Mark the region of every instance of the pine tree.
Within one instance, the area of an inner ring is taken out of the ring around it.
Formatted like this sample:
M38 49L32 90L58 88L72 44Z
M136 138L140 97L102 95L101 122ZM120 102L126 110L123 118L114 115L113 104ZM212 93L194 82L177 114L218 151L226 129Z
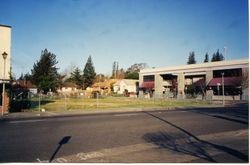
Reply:
M77 66L76 68L71 74L71 78L70 76L71 81L75 83L76 84L78 89L83 89L83 75L82 77L81 72L79 68Z
M195 55L195 53L194 52L190 52L187 64L196 64Z
M19 80L24 80L24 76L22 72L21 75L18 79Z
M116 79L118 79L119 75L118 77L119 73L119 63L117 61L116 66L115 72L116 74Z
M87 61L85 65L85 67L83 71L83 81L84 87L86 90L86 88L91 86L94 82L96 74L95 71L92 60L91 56L89 56Z
M207 52L205 55L204 63L210 62L209 61L209 56Z
M58 85L58 75L59 77L58 71L57 73L58 68L56 68L56 64L58 63L56 59L56 55L50 52L46 49L45 50L41 52L41 56L39 61L38 61L33 65L33 69L31 71L31 81L37 86L40 91L42 90L45 94L51 90L52 91L56 91L56 89Z
M224 60L224 56L219 52L219 48L216 53L214 53L212 58L211 61L212 62L219 61L223 61Z
M111 78L117 79L118 77L119 72L118 74L119 71L119 65L117 61L114 61L113 63L112 70L112 74Z
M115 74L116 66L116 61L113 62L112 70L112 74L111 78L115 78L115 76L116 72Z

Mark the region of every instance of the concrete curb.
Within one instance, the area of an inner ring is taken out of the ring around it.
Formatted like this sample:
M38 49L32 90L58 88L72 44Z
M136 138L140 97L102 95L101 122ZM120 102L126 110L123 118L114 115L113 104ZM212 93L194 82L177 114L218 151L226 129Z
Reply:
M223 106L219 105L212 105L208 106L204 106L196 107L198 106L190 107L192 106L186 107L181 106L177 107L163 107L165 108L159 107L139 108L127 108L117 109L95 110L80 110L54 111L50 111L40 112L36 111L28 112L20 112L5 114L6 115L0 117L0 121L19 120L39 119L48 118L68 117L80 116L91 115L99 115L118 114L128 113L147 112L167 111L178 110L188 109L197 108L220 108Z
M79 116L90 115L99 115L104 114L102 115L113 114L132 113L147 111L156 111L171 110L175 110L179 108L177 107L169 107L167 108L130 108L119 110L115 109L105 110L78 110L58 111L51 111L39 112L35 111L31 112L20 112L5 114L5 115L0 117L0 121L13 120L35 119L48 118L67 117Z

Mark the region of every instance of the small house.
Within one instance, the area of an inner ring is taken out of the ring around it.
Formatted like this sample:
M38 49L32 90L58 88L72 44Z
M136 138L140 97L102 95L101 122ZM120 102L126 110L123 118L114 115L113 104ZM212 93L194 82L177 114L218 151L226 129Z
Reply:
M61 87L62 88L60 88L56 91L61 94L67 94L74 93L78 91L77 86L75 83L69 82L64 82Z
M127 79L123 79L121 80L120 80L113 85L114 91L115 93L120 94L127 94L125 93L132 94L130 93L136 94L138 91L139 84L139 80Z

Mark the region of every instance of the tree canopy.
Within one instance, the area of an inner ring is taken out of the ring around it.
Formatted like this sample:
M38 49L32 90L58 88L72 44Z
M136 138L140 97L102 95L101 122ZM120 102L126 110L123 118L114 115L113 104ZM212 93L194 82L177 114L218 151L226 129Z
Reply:
M90 86L93 85L95 78L96 74L95 72L95 68L94 68L91 56L89 56L85 65L83 72L83 81L84 87L85 89Z
M112 78L116 79L117 77L119 66L118 62L116 61L113 62L112 70L112 74L111 78Z
M127 72L138 72L142 69L144 69L148 67L149 66L145 63L136 63L132 65L127 69Z
M84 85L83 81L83 77L81 73L81 71L77 66L76 68L71 74L70 81L76 84L78 89L83 89L83 83Z
M139 72L130 72L126 73L126 74L124 78L127 79L133 79L138 80L139 78Z
M40 60L35 63L34 62L33 68L31 71L31 81L37 86L40 91L42 90L45 94L50 91L56 91L56 89L58 85L58 75L59 77L58 71L57 73L58 68L56 68L56 64L58 63L56 59L56 55L50 52L46 49L41 52Z
M125 74L125 77L123 78L128 79L137 79L138 81L139 77L139 74L140 70L148 67L149 66L145 63L137 63L132 65L127 69L127 70Z
M214 53L212 57L211 62L219 61L223 61L224 59L224 55L223 57L222 53L219 52L219 48L216 53Z
M205 55L204 63L209 62L209 56L207 52Z
M187 64L196 64L195 55L194 51L193 51L189 53L188 61Z

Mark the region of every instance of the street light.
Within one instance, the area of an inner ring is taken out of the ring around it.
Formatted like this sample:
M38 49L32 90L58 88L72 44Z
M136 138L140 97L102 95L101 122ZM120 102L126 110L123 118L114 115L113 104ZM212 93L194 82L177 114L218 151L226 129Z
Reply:
M6 59L8 55L5 51L2 55L4 60L4 80L5 78L5 68L6 70L5 65Z
M3 84L2 99L2 116L3 116L5 108L5 81L3 80ZM3 78L4 80L5 79L5 75L6 65L6 59L8 54L5 52L4 53L3 51L2 56L4 60L4 67Z
M221 73L222 77L222 101L224 107L225 104L224 91L224 73Z
M218 97L219 99L220 91L220 85L222 84L218 83L217 82L217 87Z

